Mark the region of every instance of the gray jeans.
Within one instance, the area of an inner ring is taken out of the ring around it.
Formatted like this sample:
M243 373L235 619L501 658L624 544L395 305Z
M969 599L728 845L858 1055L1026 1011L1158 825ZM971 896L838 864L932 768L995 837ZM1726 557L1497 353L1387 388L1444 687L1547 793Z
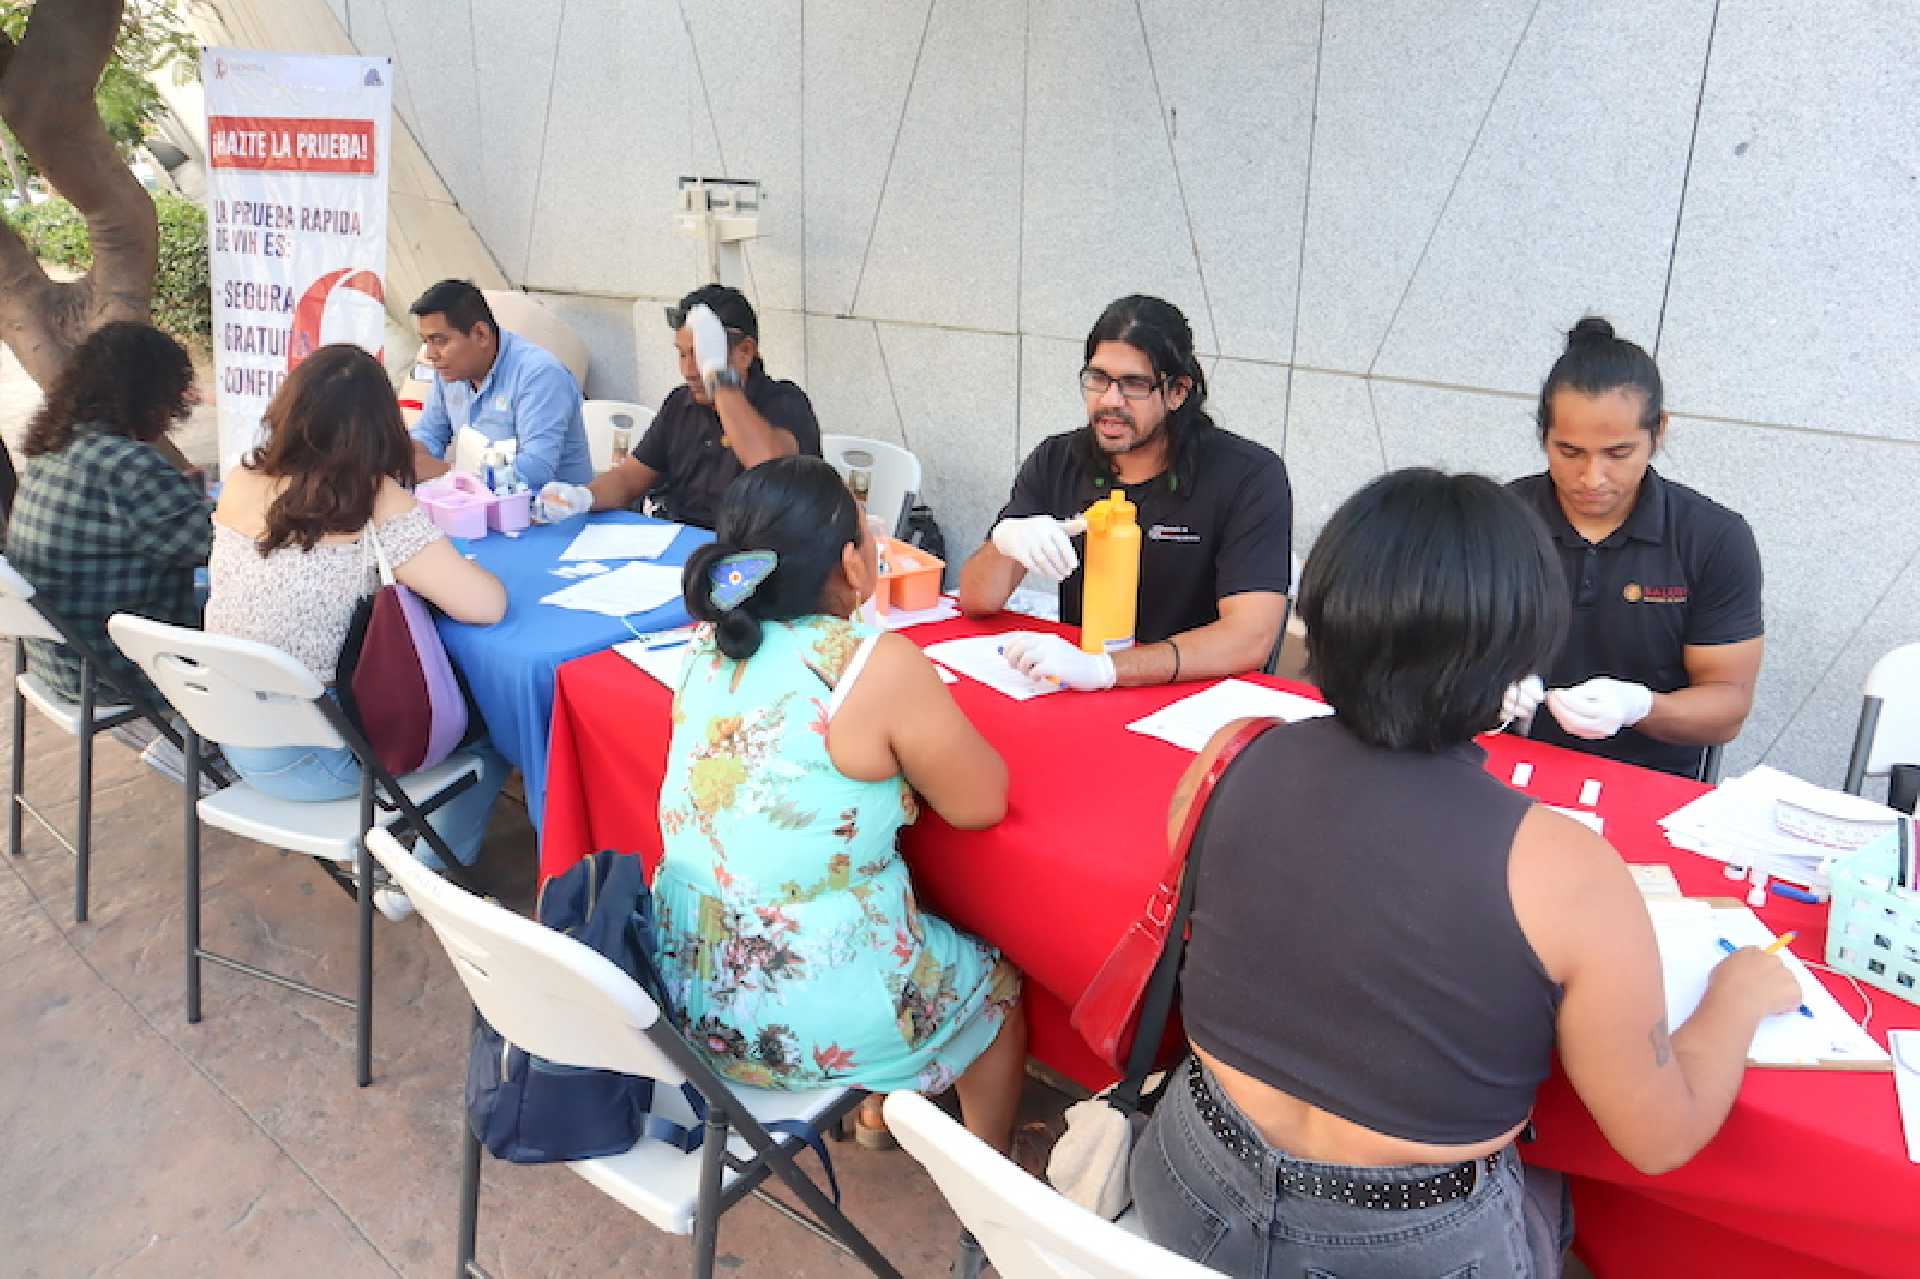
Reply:
M1281 1191L1279 1174L1286 1168L1335 1177L1360 1176L1377 1181L1418 1181L1445 1170L1439 1166L1357 1169L1300 1161L1266 1146L1257 1166L1229 1151L1200 1118L1185 1073L1203 1068L1193 1060L1178 1069L1132 1156L1130 1176L1134 1199L1152 1240L1218 1271L1245 1279L1550 1279L1561 1274L1561 1257L1571 1238L1571 1214L1562 1177L1523 1168L1511 1146L1501 1154L1495 1173L1482 1176L1467 1197L1425 1209L1370 1209ZM1257 1130L1203 1071L1202 1080L1222 1109L1251 1134Z

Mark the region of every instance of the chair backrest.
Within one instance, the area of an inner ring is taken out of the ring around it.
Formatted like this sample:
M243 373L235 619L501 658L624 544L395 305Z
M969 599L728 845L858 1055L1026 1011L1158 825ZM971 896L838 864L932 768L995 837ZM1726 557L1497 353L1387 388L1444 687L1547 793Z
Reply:
M245 747L302 746L338 749L346 744L317 704L327 694L323 683L288 653L262 643L192 630L124 613L109 618L108 634L123 653L141 669L200 738L226 745Z
M653 418L653 410L637 403L607 399L589 399L583 403L583 413L593 469L597 472L608 470L619 460L614 456L614 432L620 428L627 429L629 447L638 442Z
M1142 1276L1157 1279L1217 1279L1217 1273L1148 1241L1070 1201L979 1140L918 1093L894 1092L887 1097L883 1112L895 1137L927 1170L967 1230L974 1234L1002 1279L1125 1279Z
M686 1077L653 1042L651 1034L673 1030L660 1020L659 1009L641 987L606 957L562 934L466 892L419 862L383 828L367 832L366 844L436 933L481 1015L509 1042L529 1053L567 1066L604 1068L645 1076L672 1086Z
M501 328L528 340L541 347L567 367L584 395L591 356L586 344L568 324L536 298L518 291L486 290L483 294Z
M910 509L912 498L919 494L923 480L922 466L918 458L908 449L883 441L847 435L822 435L821 440L822 455L845 478L857 466L868 467L871 480L867 503L869 512L881 518L896 537L901 532Z
M1863 689L1863 711L1856 733L1848 789L1858 790L1859 777L1854 775L1856 769L1870 776L1884 776L1895 763L1920 763L1920 642L1896 647L1878 660L1870 671Z
M25 639L38 639L64 642L64 637L43 613L35 598L37 589L17 572L4 558L0 556L0 636Z

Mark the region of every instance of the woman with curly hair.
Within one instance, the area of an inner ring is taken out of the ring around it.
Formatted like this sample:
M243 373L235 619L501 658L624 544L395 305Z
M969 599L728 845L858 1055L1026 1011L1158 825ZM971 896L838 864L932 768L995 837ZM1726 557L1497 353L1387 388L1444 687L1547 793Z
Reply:
M103 658L101 701L115 701L114 689L139 693L162 707L166 701L108 639L105 622L113 613L126 612L177 625L196 626L201 622L193 570L206 561L212 534L203 487L174 467L156 447L197 402L189 355L174 339L146 324L116 321L99 328L84 341L29 424L23 450L28 460L13 506L5 540L6 558ZM27 640L27 667L61 697L78 701L80 658L71 648L48 641Z
M379 586L375 544L383 550L397 580L458 621L488 626L505 616L505 590L495 576L464 558L415 501L412 447L391 385L378 361L355 345L321 347L285 379L266 411L266 439L226 479L214 520L207 631L266 643L291 654L330 688L356 605ZM361 766L347 748L226 748L227 759L248 783L277 798L320 803L359 793ZM483 841L492 804L510 770L504 759L483 742L472 748L484 765L479 781L428 819L463 864L473 863ZM375 904L392 919L411 914L411 905L397 890L381 889ZM437 861L424 844L417 851L430 866Z

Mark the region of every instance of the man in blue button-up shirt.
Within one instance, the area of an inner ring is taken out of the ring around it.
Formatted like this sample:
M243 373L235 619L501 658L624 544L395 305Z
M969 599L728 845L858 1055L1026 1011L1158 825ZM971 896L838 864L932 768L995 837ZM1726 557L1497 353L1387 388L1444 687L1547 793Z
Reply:
M431 287L410 308L435 376L426 404L412 431L416 477L426 481L451 469L446 459L461 428L470 427L489 441L514 440L514 465L521 480L535 492L550 481L585 484L594 477L582 414L582 395L568 369L543 348L513 334L501 331L482 293L468 281L446 280Z

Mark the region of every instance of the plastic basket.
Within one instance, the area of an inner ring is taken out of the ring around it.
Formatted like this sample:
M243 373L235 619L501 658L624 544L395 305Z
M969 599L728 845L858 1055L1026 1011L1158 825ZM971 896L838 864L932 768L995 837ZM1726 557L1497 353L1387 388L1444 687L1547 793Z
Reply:
M1830 872L1831 904L1825 956L1829 966L1906 1001L1920 1003L1920 891L1898 888L1892 881L1898 863L1897 833L1892 833L1834 862Z
M887 570L882 573L875 592L876 605L884 612L914 612L936 607L940 598L944 561L897 539L888 538L886 553Z

